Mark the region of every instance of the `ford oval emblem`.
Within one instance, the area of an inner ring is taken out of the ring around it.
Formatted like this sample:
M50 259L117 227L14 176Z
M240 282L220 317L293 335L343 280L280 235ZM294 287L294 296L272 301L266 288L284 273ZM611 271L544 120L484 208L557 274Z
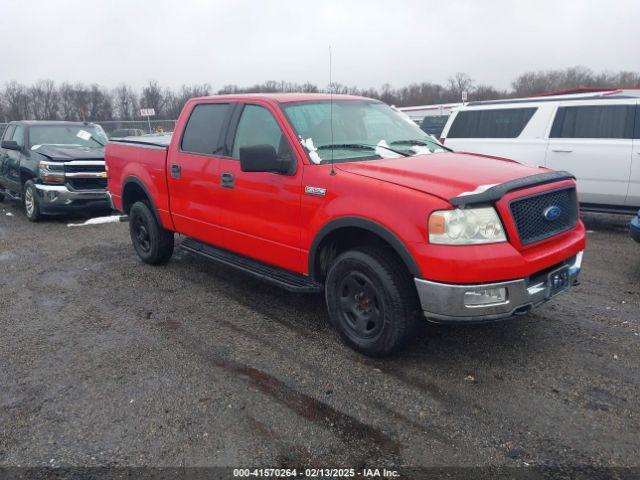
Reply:
M562 211L560 207L554 205L546 208L543 213L544 218L549 221L553 221L555 220L561 215Z

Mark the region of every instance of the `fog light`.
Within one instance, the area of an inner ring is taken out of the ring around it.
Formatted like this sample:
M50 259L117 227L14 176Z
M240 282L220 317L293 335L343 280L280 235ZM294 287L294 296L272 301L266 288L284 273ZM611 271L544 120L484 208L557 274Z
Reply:
M54 191L46 191L45 194L46 197L49 202L53 202L57 201L58 197L58 193Z
M466 291L464 295L464 302L465 306L472 307L494 304L504 303L506 300L506 288L480 288L472 290Z

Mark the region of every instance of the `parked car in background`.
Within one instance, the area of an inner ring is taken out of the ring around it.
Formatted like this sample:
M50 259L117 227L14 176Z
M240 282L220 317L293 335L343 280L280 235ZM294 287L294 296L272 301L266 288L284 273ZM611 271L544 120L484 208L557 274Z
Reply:
M453 111L463 105L463 103L449 103L445 104L440 104L404 107L399 109L406 114L425 132L439 139L443 129L449 117Z
M100 125L78 122L27 121L17 121L9 124L2 138L0 146L0 201L6 197L22 202L26 216L31 221L38 221L44 215L60 214L77 211L108 210L110 205L106 191L107 184L104 157L104 147L107 141L106 135Z
M119 138L130 137L141 136L146 134L145 130L132 128L130 129L119 129L115 130L109 134L109 138L114 139Z
M106 156L113 207L128 215L133 247L141 260L152 265L168 262L174 250L174 231L187 236L180 247L192 253L238 269L289 290L299 292L324 292L330 319L348 345L368 355L381 356L396 351L412 338L421 312L429 321L461 323L494 321L525 313L570 287L579 275L586 234L579 217L575 183L571 174L540 169L509 161L447 151L417 126L380 101L360 97L318 94L239 95L193 98L186 103L172 137L125 139L108 143Z
M635 241L640 242L640 211L638 211L636 215L632 220L630 226L630 232L632 237Z
M640 90L629 89L579 94L559 95L469 103L461 107L451 115L441 135L441 142L455 150L510 158L531 165L569 171L578 179L580 204L584 210L628 212L636 210L640 205Z

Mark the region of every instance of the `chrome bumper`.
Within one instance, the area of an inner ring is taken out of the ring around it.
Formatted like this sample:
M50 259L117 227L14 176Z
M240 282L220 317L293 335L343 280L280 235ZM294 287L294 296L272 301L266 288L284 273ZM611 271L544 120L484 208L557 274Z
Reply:
M109 207L109 199L106 190L71 190L65 185L49 185L37 184L35 185L40 205L43 211L60 209L102 207Z
M476 284L464 285L439 283L416 278L415 283L424 314L429 320L440 323L475 322L488 322L504 319L516 315L527 313L533 308L545 302L557 294L568 290L575 282L580 272L583 252L579 252L572 260L551 271L521 279L487 284ZM499 303L480 305L465 305L465 293L486 289L497 289L506 288L506 300ZM554 294L550 284L549 275L563 269L568 272L568 286Z

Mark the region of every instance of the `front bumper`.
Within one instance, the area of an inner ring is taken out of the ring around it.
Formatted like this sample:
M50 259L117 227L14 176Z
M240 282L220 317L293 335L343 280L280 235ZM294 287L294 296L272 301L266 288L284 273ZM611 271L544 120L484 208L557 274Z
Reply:
M579 252L576 256L552 268L526 278L494 283L461 285L440 283L416 278L415 283L424 314L428 320L439 323L478 323L496 321L527 313L533 308L545 302L555 296L550 279L552 274L562 271L566 271L568 275L568 286L556 293L564 292L575 283L580 272L583 252ZM465 293L481 290L496 289L504 288L506 292L506 299L502 302L483 305L465 305Z
M630 233L632 237L636 242L640 242L640 212L639 210L637 217L633 218L630 224Z
M50 185L36 184L36 189L38 196L39 205L42 213L48 214L65 213L70 211L85 210L96 210L109 209L110 205L109 198L105 190L71 190L65 185Z

